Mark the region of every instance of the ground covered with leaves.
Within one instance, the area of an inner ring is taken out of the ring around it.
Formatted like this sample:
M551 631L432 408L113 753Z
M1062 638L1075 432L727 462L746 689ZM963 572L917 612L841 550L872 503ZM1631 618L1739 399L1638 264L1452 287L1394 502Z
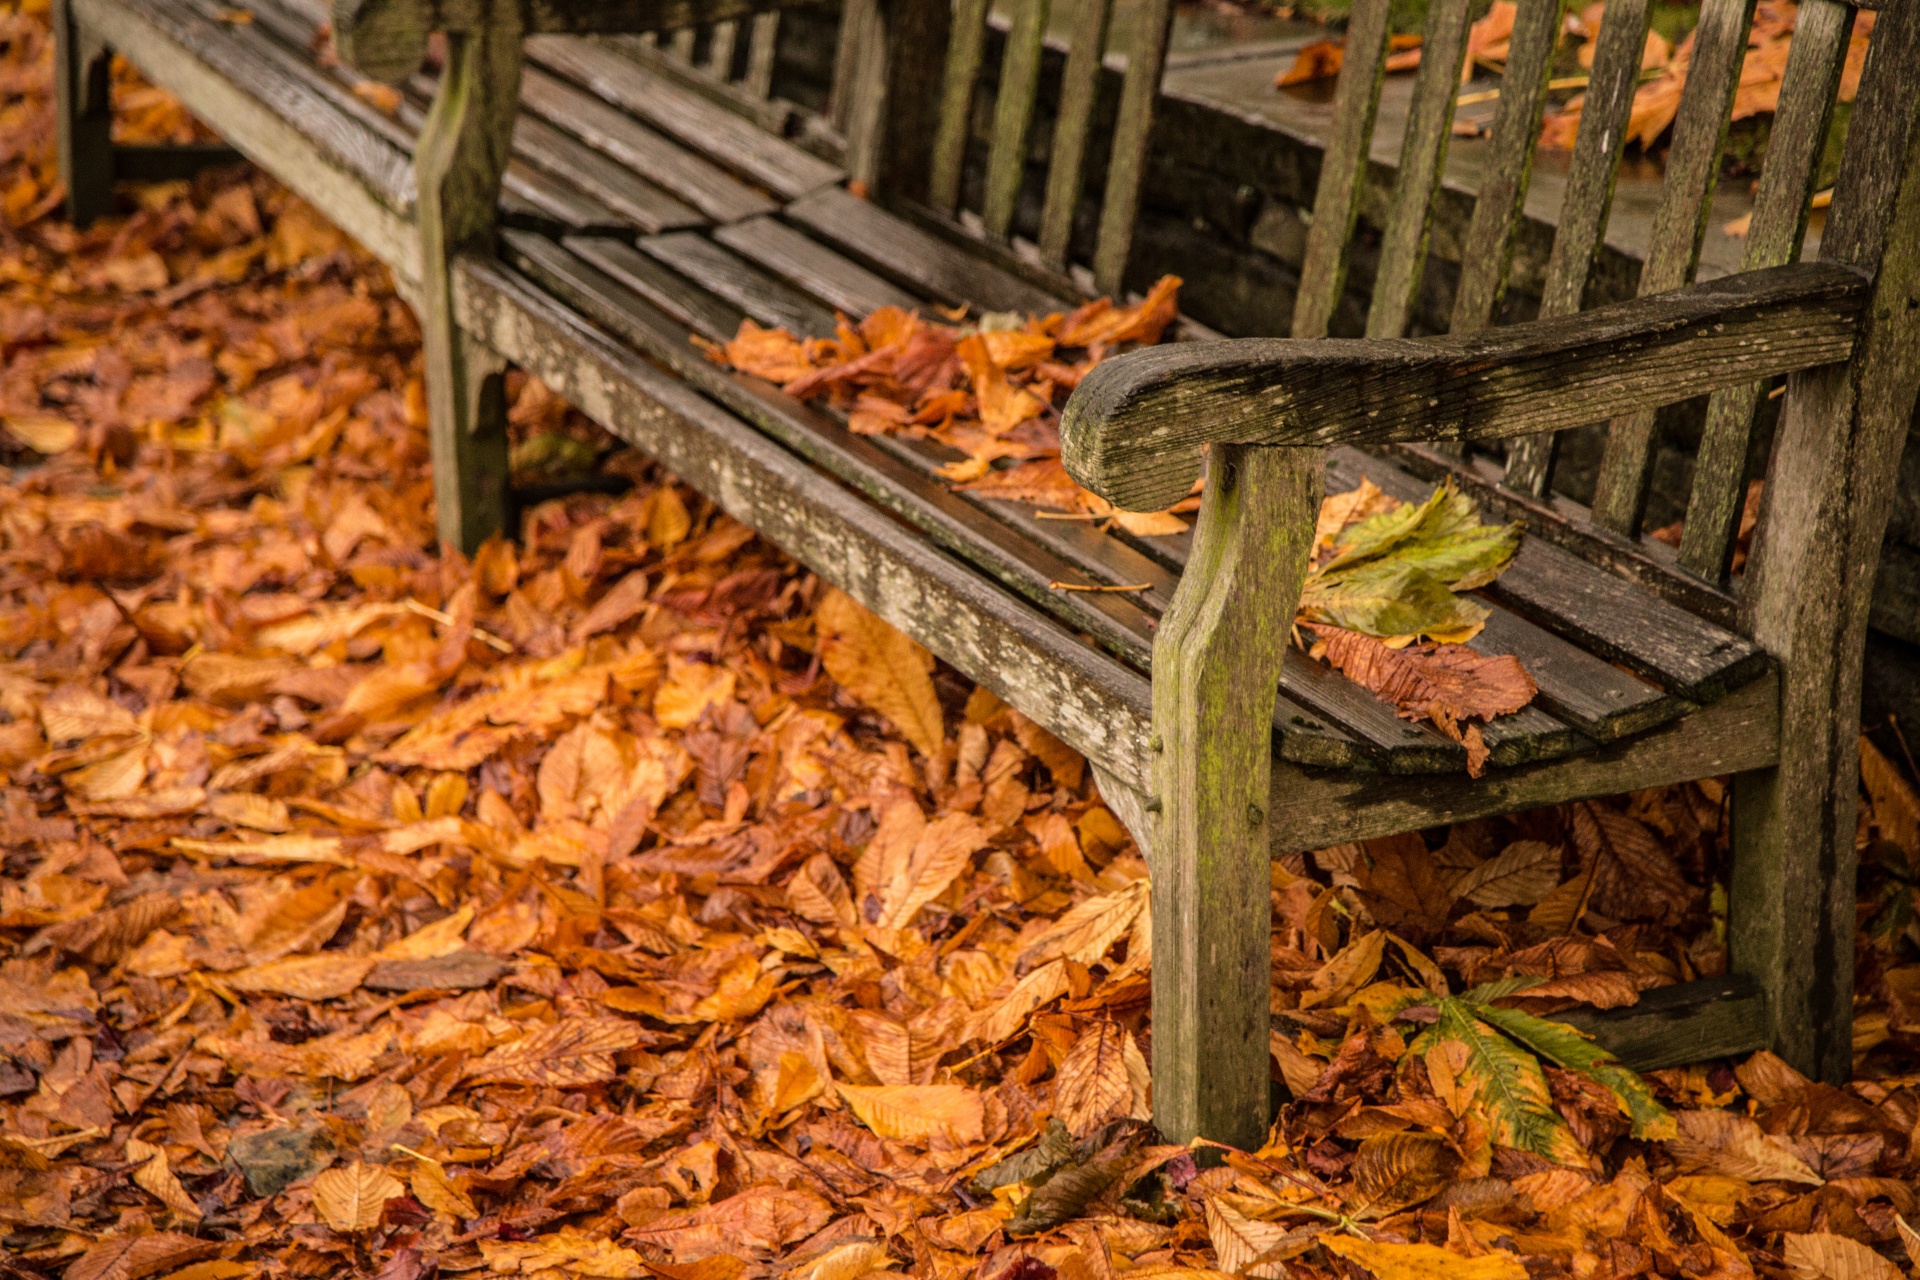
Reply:
M434 549L417 328L380 269L301 203L246 169L128 191L128 213L78 234L57 219L44 19L18 10L0 19L0 290L0 770L0 1271L69 1280L457 1274L716 1280L765 1275L1099 1280L1183 1276L1896 1276L1905 1264L1920 1097L1906 1052L1920 1028L1911 903L1920 816L1901 764L1868 753L1858 1078L1845 1088L1808 1082L1769 1055L1634 1078L1551 1018L1571 1005L1628 1006L1650 987L1720 971L1725 797L1709 783L1322 851L1274 865L1273 1072L1291 1097L1260 1152L1163 1146L1151 1128L1147 867L1074 754L518 376L512 410L520 463L585 456L631 488L546 502L471 561ZM193 135L177 108L124 78L122 125L136 139Z

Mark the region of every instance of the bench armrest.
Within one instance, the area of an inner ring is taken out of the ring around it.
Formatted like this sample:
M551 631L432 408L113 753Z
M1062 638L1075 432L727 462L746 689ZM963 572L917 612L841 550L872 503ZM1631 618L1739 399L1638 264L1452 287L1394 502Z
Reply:
M526 34L607 34L664 31L742 18L764 11L821 3L825 0L335 0L333 28L338 55L366 76L387 83L398 83L419 69L431 32L470 33L507 22Z
M1869 280L1851 268L1828 263L1803 263L1750 272L1561 318L1430 340L1248 339L1150 347L1104 360L1082 381L1062 415L1063 462L1075 480L1124 510L1160 510L1185 497L1200 474L1205 446L1216 444L1299 446L1452 440L1486 442L1568 428L1849 357L1868 296Z

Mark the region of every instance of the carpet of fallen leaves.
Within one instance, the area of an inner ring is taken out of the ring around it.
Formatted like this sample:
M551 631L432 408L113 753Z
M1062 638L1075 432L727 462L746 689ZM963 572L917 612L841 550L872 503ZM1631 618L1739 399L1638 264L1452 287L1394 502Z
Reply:
M726 1280L747 1276L1146 1280L1186 1276L1896 1276L1912 1231L1920 996L1913 907L1920 808L1899 765L1867 751L1858 1078L1844 1088L1806 1081L1769 1054L1632 1078L1548 1019L1573 1003L1621 1007L1652 986L1719 970L1725 796L1712 782L1291 857L1273 868L1274 1067L1292 1095L1261 1152L1161 1146L1150 1128L1147 869L1076 756L523 379L513 386L519 459L583 455L632 487L547 501L472 560L434 550L416 327L379 268L285 191L246 169L127 191L130 212L78 234L54 217L44 22L18 10L2 17L0 511L0 1272L101 1280L455 1274ZM130 137L192 136L180 113L125 78Z

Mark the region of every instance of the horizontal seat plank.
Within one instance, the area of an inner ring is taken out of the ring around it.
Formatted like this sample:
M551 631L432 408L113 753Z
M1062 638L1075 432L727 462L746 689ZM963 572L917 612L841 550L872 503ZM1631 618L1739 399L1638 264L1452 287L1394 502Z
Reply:
M741 307L700 289L690 287L684 277L623 241L612 239L564 239L565 250L656 308L665 322L712 342L725 342L735 335L747 313ZM532 242L514 239L512 246L521 255L517 265L544 281L552 278L550 272L533 265L549 261L543 249Z
M783 327L803 337L831 337L837 328L834 314L768 271L699 232L683 231L641 238L639 249L669 266L700 287L738 307L762 325Z
M531 66L522 73L521 104L551 125L600 151L716 220L727 221L775 211L776 203L707 160L589 94Z
M419 279L418 240L410 222L415 188L409 156L302 84L276 75L233 40L231 29L200 17L173 0L73 0L74 17L128 58L150 81L171 93L200 119L218 121L223 139L316 207L393 270L402 293L412 293Z
M798 200L786 208L784 216L900 285L949 305L967 305L981 310L1044 314L1072 305L984 259L841 189L833 187Z
M709 220L695 208L539 118L523 111L515 123L514 156L520 163L571 184L621 215L628 224L644 235L705 225Z
M917 298L776 218L764 216L724 225L713 232L716 240L792 283L826 304L857 319L888 305L912 310L921 304Z
M1292 446L1451 441L1490 442L1562 429L1848 358L1868 294L1863 274L1833 263L1801 263L1734 275L1573 315L1428 340L1243 339L1214 343L1175 343L1128 352L1104 362L1083 380L1062 416L1063 460L1076 479L1119 507L1160 510L1184 496L1201 473L1202 447L1210 443Z
M1553 1016L1587 1033L1631 1069L1644 1072L1720 1058L1744 1055L1773 1044L1772 1026L1764 994L1754 979L1735 974L1650 989L1642 993L1636 1004L1611 1010L1573 1009Z
M809 153L719 105L653 72L602 41L567 36L537 36L526 41L527 56L534 64L591 92L594 96L625 111L719 165L728 168L783 199L793 199L845 180L845 171Z
M967 675L1032 713L1067 743L1117 776L1136 783L1146 777L1150 712L1148 681L927 540L917 537L885 511L586 321L578 312L516 272L493 263L464 258L455 270L455 306L461 325L740 519L751 525L906 633L934 640L933 649Z

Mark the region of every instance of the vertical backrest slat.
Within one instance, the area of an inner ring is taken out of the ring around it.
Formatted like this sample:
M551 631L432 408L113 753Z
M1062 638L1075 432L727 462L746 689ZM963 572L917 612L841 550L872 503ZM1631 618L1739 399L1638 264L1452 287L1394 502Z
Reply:
M863 57L863 40L872 32L877 0L845 0L837 36L833 69L824 113L832 127L845 134L849 129L854 97Z
M697 33L694 28L686 27L672 32L667 48L669 55L679 62L690 65L692 63Z
M1748 233L1743 271L1783 265L1798 259L1809 217L1812 191L1832 119L1834 104L1853 26L1854 8L1837 0L1804 0L1798 13ZM1766 382L1756 382L1716 392L1710 400L1683 530L1679 561L1683 568L1719 586L1727 581L1745 497L1745 483L1751 427Z
M1540 316L1549 319L1579 312L1592 265L1600 249L1613 194L1645 42L1649 8L1648 0L1607 0L1556 233L1543 286ZM1505 481L1510 488L1543 497L1551 484L1556 435L1548 433L1514 440L1509 447Z
M1368 163L1382 83L1388 34L1389 0L1354 0L1334 100L1334 128L1324 153L1292 321L1293 338L1325 338L1345 282L1351 238Z
M773 10L753 16L750 28L747 60L742 86L757 99L771 98L781 12Z
M1681 287L1693 278L1709 216L1732 106L1747 46L1755 0L1704 0L1693 36L1693 52L1665 166L1666 173L1648 252L1637 290L1642 297ZM1595 491L1592 513L1596 523L1630 538L1638 535L1645 508L1655 446L1655 411L1644 411L1615 418L1610 424Z
M1049 169L1038 244L1042 261L1058 271L1065 268L1075 215L1081 198L1086 145L1090 131L1112 8L1112 0L1082 0L1074 23L1048 161Z
M1166 58L1173 11L1172 0L1145 0L1134 13L1135 43L1127 50L1127 67L1121 90L1093 263L1096 287L1106 294L1120 296L1134 230L1156 102Z
M733 62L738 41L739 23L731 20L717 23L712 28L706 66L707 73L724 82L731 80Z
M1412 105L1401 149L1366 327L1368 338L1403 337L1419 286L1428 241L1431 209L1444 172L1468 20L1469 0L1431 0L1422 41L1422 57L1412 93Z
M1551 56L1560 23L1561 0L1518 0L1499 106L1489 143L1490 156L1463 245L1461 269L1449 330L1456 334L1476 333L1490 325L1504 293L1514 238L1526 201L1551 66Z
M972 103L983 57L989 0L958 0L954 11L932 159L929 203L940 212L953 213L957 208L971 124Z
M841 91L845 115L844 131L847 141L845 166L851 178L870 187L877 179L882 160L881 149L884 144L888 74L888 39L878 0L848 0L842 23L852 24L855 34Z
M1010 229L1024 175L1028 136L1033 116L1050 7L1049 0L1011 0L1015 6L1012 26L1006 40L997 90L982 216L988 237L1005 241Z

